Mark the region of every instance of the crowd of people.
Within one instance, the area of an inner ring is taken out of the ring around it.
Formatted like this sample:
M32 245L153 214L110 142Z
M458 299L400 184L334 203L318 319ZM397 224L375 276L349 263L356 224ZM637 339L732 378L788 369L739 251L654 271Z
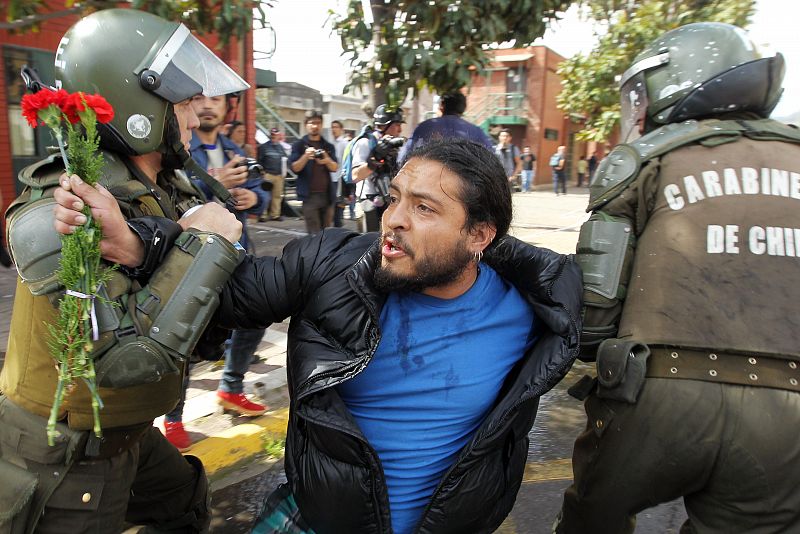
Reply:
M561 255L510 236L513 181L526 193L534 183L537 157L527 145L520 151L508 130L499 131L497 143L462 118L467 103L459 91L440 98L440 116L421 123L407 140L400 136L403 114L382 104L374 110L372 123L348 140L339 121L331 123L332 141L324 139L320 112L306 113L305 134L288 147L277 127L260 147L248 147L241 122L231 121L234 99L249 86L181 25L129 9L108 9L87 16L91 23L67 30L56 66L58 84L68 90L107 94L117 114L100 132L106 163L102 185L92 186L65 171L60 157L30 167L25 189L6 214L8 244L19 275L5 363L0 378L0 526L11 532L121 532L128 522L156 532L205 532L210 522L208 482L199 458L179 453L192 445L180 421L191 359L224 356L225 369L216 394L220 405L243 416L262 415L268 408L245 397L241 382L266 327L291 317L286 364L290 401L284 467L287 480L264 501L254 533L494 532L511 512L523 478L539 399L565 376L577 358L595 362L597 372L569 390L586 404L587 424L572 450L574 474L553 528L556 533L632 533L638 512L678 497L685 499L687 532L792 532L800 529L800 446L791 430L800 417L796 306L800 276L797 216L800 133L768 116L782 94L783 57L760 57L742 29L719 23L692 24L672 30L644 49L621 79L622 142L600 166L593 154L577 162L578 187L590 179L589 220L582 226L575 255ZM102 436L95 433L91 393L79 383L57 415L58 440L48 446L45 432L57 378L44 330L63 292L57 281L60 238L86 223L88 213L103 225L102 258L118 265L92 305ZM249 254L248 216L280 221L284 180L293 171L308 235L288 243L280 257ZM555 195L566 194L567 148L561 145L548 161ZM363 213L361 232L336 228L355 201ZM135 111L156 134L143 138L128 124ZM151 423L166 413L166 437ZM147 73L140 83L130 83L130 73Z

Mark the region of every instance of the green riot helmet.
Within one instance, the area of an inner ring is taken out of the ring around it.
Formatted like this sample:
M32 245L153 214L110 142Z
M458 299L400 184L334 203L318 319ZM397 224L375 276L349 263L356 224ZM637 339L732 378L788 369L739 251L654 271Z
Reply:
M751 112L766 118L777 104L782 92L781 85L785 69L783 58L780 54L763 58L742 28L727 24L705 22L689 24L667 32L654 41L635 59L633 65L621 76L621 93L623 140L627 137L626 131L642 119L646 119L645 130L650 131L659 125L719 115L732 112Z
M101 143L105 148L132 155L139 155L157 151L168 154L175 148L177 131L172 106L196 95L217 96L247 89L249 85L189 32L185 26L136 9L109 9L96 12L82 19L69 29L60 41L55 58L56 86L71 92L97 93L105 97L115 109L114 119L100 131Z

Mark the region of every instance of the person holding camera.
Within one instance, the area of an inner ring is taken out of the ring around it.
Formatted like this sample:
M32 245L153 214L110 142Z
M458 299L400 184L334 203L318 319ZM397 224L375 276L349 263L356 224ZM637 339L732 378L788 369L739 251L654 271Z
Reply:
M258 213L269 201L269 194L261 188L260 165L254 160L247 158L242 148L221 133L229 107L229 102L225 95L212 97L197 94L190 102L201 124L193 130L190 148L191 157L228 189L236 202L235 216L242 224L242 235L239 243L248 251L253 248L247 236L246 218L248 213ZM225 365L217 392L217 402L226 410L244 416L259 416L267 410L266 406L250 401L244 394L243 378L266 329L234 330L224 352ZM182 452L191 449L192 442L182 423L182 417L189 374L186 373L179 403L173 410L165 415L165 437ZM197 178L192 179L205 194L209 201L215 197L210 189Z
M306 113L305 125L307 134L293 144L289 161L292 169L297 174L296 195L303 203L303 215L308 234L315 234L332 225L334 207L336 199L336 185L331 179L331 173L339 169L335 153L335 147L321 136L322 116L318 111L312 110Z
M255 160L248 160L243 149L220 132L225 124L225 118L228 111L228 99L224 96L209 97L197 94L192 101L192 105L200 121L200 126L194 130L190 147L192 158L228 189L236 202L236 215L243 226L241 244L246 250L251 251L251 244L247 232L246 217L248 213L259 214L269 200L269 194L261 188L262 176L254 166ZM214 196L210 189L197 178L192 180L204 191L208 200L212 200Z
M384 104L377 107L373 116L375 129L354 143L353 150L353 163L352 178L356 186L356 198L361 204L364 214L360 230L364 232L380 231L382 215L387 205L388 185L393 167L396 163L399 150L406 140L399 136L404 121L402 113L399 109L394 111Z

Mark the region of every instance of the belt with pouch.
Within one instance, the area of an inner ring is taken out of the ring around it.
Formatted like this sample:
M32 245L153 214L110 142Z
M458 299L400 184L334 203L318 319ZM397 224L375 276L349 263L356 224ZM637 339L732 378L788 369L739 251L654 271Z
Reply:
M800 392L800 364L797 360L779 356L767 356L756 354L746 354L678 348L651 346L646 375L648 377L688 379L732 384L781 389Z

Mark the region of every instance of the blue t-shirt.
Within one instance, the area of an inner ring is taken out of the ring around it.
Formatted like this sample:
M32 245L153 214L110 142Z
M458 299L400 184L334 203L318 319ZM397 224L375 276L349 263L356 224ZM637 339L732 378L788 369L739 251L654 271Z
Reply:
M479 276L468 292L454 299L441 299L417 293L391 293L381 313L380 322L382 337L372 361L358 376L338 386L338 391L381 460L388 488L393 531L398 534L412 532L438 483L477 429L494 403L506 376L535 340L534 313L518 291L488 266L481 264Z

